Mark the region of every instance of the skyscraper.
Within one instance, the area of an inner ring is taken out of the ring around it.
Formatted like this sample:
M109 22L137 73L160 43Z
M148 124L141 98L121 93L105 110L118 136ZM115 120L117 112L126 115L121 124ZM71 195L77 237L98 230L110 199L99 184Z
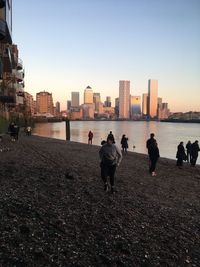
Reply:
M124 119L129 119L129 106L130 88L130 81L122 80L120 81L119 82L119 118Z
M137 119L141 117L141 97L139 96L130 96L130 118L133 119Z
M89 86L88 85L84 91L84 104L92 104L93 102L93 92L91 87Z
M79 92L71 92L71 107L79 107Z
M99 112L97 111L99 111L99 104L101 101L100 93L93 93L93 102L95 105L95 111Z
M146 116L148 112L148 95L146 92L144 95L143 93L142 104L142 112L143 116Z
M158 81L156 80L151 80L151 78L148 82L148 114L150 118L154 118L157 117L157 111L158 95Z

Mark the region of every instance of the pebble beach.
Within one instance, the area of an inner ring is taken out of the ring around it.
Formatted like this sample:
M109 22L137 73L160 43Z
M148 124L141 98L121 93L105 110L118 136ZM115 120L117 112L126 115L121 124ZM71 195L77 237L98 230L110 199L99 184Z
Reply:
M184 163L183 169L178 169L175 160L160 158L157 165L157 176L152 178L148 171L148 155L131 152L123 156L122 161L116 172L116 192L112 194L103 190L103 184L100 177L99 157L98 153L100 146L91 145L36 136L25 136L22 132L17 142L11 142L9 136L4 136L0 144L0 266L35 267L46 266L77 267L102 266L118 267L124 266L153 267L158 266L169 267L200 266L200 166L192 167L188 164Z

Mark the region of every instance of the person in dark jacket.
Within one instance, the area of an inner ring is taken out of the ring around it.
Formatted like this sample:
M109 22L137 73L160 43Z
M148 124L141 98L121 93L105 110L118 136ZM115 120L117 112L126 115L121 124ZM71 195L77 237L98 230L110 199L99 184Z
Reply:
M125 134L123 134L121 140L122 152L123 152L127 153L128 143L128 139Z
M156 176L156 171L155 173L156 168L156 164L159 158L160 157L159 152L158 146L156 140L155 140L151 142L151 146L149 146L149 157L150 161L149 170L152 176Z
M93 136L93 134L91 130L90 130L88 134L88 144L92 144Z
M177 161L176 165L180 168L182 168L183 164L183 160L186 160L187 156L186 157L185 149L183 143L184 142L180 142L180 143L177 148L177 152L176 155Z
M120 163L122 159L122 155L120 150L114 143L114 139L111 137L107 137L107 141L106 143L102 145L101 149L99 150L99 154L101 162L100 164L101 170L101 177L104 183L104 190L107 191L108 191L108 184L107 180L108 176L110 178L111 192L112 194L114 191L114 179L116 168Z
M115 143L115 139L113 134L112 131L110 131L107 137L108 138L112 138L113 140L114 145Z
M187 162L190 163L191 161L191 144L192 146L191 141L188 141L186 145L187 157Z
M155 143L156 139L153 137L155 136L153 132L152 134L151 132L150 137L147 141L146 143L146 147L148 151L148 155L149 153L149 152L151 145Z
M198 145L198 140L196 140L193 144L192 142L191 149L191 166L193 166L193 168L196 164L197 159L198 157L198 153L200 150L199 143Z

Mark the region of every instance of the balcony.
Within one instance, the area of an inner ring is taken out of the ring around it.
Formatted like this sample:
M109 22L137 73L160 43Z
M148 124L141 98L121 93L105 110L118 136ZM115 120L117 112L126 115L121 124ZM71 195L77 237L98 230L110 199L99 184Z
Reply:
M19 71L14 69L13 72L14 77L18 83L23 82L24 76L24 72L23 71Z
M18 70L22 70L23 68L23 64L22 60L18 58L17 67L16 65L17 69Z

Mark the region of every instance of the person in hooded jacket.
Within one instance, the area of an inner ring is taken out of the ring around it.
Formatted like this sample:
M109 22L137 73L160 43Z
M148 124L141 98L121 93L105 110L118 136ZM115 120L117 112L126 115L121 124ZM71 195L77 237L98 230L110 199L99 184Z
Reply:
M186 157L185 149L183 143L184 142L180 142L180 143L177 148L177 152L176 155L177 161L176 165L180 168L182 168L183 164L183 160L186 160L187 156Z
M103 144L99 151L99 154L101 162L100 164L101 170L101 177L104 183L104 190L107 191L108 191L108 180L107 182L108 176L110 179L111 193L115 192L114 191L114 179L116 168L117 167L118 167L122 159L122 155L120 149L114 144L114 140L112 136L108 136L107 138L107 142Z

